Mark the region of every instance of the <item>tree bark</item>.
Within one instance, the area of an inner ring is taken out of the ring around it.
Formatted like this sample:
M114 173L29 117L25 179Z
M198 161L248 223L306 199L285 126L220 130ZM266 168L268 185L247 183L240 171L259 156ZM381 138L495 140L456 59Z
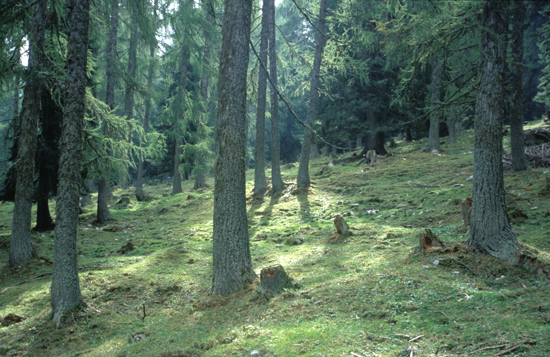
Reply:
M117 44L118 24L119 0L112 0L111 6L110 27L109 39L107 44L106 53L107 51L106 86L106 103L113 111L115 107L114 98L115 100L115 85L117 81L116 62ZM98 183L97 221L101 224L106 223L110 218L110 212L108 206L108 200L111 195L111 188L110 177L102 177ZM105 176L110 176L111 172L102 174ZM105 129L104 135L108 136L109 134Z
M319 94L318 92L320 71L322 56L326 42L325 33L325 28L327 4L327 0L321 0L320 2L318 30L315 36L315 50L313 67L311 72L310 91L310 96L307 111L306 121L310 126L315 122L317 114L317 106ZM310 187L309 166L309 158L313 135L310 130L305 129L297 177L297 186L302 187Z
M479 72L480 79L476 102L474 149L474 171L472 203L469 236L467 244L475 249L503 260L510 264L518 264L519 260L515 253L521 248L512 230L506 209L502 161L502 131L504 87L505 40L502 36L506 31L505 2L497 1L485 1L481 18L482 35L481 33L482 48Z
M448 120L447 121L448 128L449 132L449 143L452 144L456 143L456 123L455 108L451 107Z
M385 138L385 134L383 131L379 131L380 124L378 118L374 112L374 110L369 108L366 113L367 117L367 123L369 132L367 135L364 148L360 155L364 156L368 151L373 150L379 155L386 155L387 152L384 146Z
M432 80L432 85L431 102L432 108L436 106L441 102L441 96L442 90L441 79L443 70L443 66L442 62L437 59L433 59ZM430 126L429 133L428 146L427 151L431 152L433 150L441 150L439 134L440 112L440 110L432 110L430 117Z
M246 202L245 159L246 131L246 92L252 0L225 0L224 17L218 86L219 98L216 133L216 150L213 231L213 274L211 295L226 295L241 289L247 284L253 282L256 277L252 267L249 243Z
M182 185L182 180L181 175L179 171L179 167L181 162L180 158L182 154L181 144L181 133L178 131L176 135L175 144L174 156L173 169L173 183L172 194L178 194L183 192Z
M279 116L278 95L276 89L272 86L270 86L271 116L271 159L272 169L271 173L272 179L272 193L282 192L284 185L281 174L280 161L280 148L279 125ZM269 57L270 77L274 85L277 86L277 54L276 47L275 24L275 4L274 0L264 0L269 3L269 30L268 34L269 44Z
M20 133L16 169L16 185L11 239L8 266L15 266L20 264L31 257L33 252L33 245L31 239L31 213L33 194L33 185L35 162L35 154L37 142L37 128L40 112L40 96L41 80L39 76L40 69L44 59L44 41L47 7L47 0L41 0L34 3L32 9L31 30L29 36L29 46L30 50L28 64L28 76L25 87L20 120Z
M512 104L510 122L511 146L512 165L513 171L522 171L527 169L528 163L525 153L523 123L523 75L524 25L526 10L523 0L514 0L512 12L513 16L511 43L513 50L511 53L511 88Z
M59 184L56 211L57 223L55 231L54 248L54 259L51 292L52 316L55 324L59 326L61 319L66 312L82 307L82 297L80 289L77 264L77 242L78 220L81 174L80 170L82 158L82 133L84 121L86 90L86 76L89 12L89 0L71 0L69 8L69 36L67 48L67 69L65 93L65 109L63 121L62 135L60 143L61 151L59 170Z
M258 82L258 99L256 115L256 132L255 155L255 169L254 194L263 194L267 186L267 179L265 173L265 118L267 90L267 72L268 45L270 6L270 0L262 0L262 13L260 47L259 57L262 63L259 67Z

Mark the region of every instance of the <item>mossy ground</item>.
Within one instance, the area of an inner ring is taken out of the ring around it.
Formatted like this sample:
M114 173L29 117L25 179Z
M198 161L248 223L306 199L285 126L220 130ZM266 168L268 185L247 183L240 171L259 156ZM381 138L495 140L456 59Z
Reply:
M15 313L26 320L0 329L0 355L61 356L249 356L254 349L266 356L350 356L352 352L361 356L411 356L457 356L489 356L519 346L510 353L517 356L550 356L550 285L547 277L504 265L489 257L458 249L451 253L411 254L420 234L428 227L448 244L462 242L467 234L461 219L460 201L471 195L472 155L472 131L463 131L455 145L444 144L441 156L419 151L427 145L426 140L411 143L399 142L390 157L380 159L375 167L363 167L354 162L342 163L336 158L322 157L311 162L312 189L297 193L293 185L298 167L282 167L287 190L277 197L254 198L249 194L248 210L252 258L256 273L269 264L281 264L298 285L267 301L254 286L225 298L208 296L211 282L213 189L191 190L192 182L184 182L185 194L171 195L170 183L145 187L154 199L145 203L133 201L126 207L111 206L113 221L102 227L93 226L95 208L88 206L81 218L78 241L81 290L88 308L69 315L62 328L55 328L50 319L49 289L54 233L33 234L40 256L15 269L0 269L0 317ZM550 169L536 169L518 173L505 173L508 206L526 213L527 219L514 219L513 226L521 243L537 252L543 261L550 261L550 223L545 214L550 208L547 197L539 195ZM6 265L13 205L6 202L0 205L0 265ZM354 234L339 244L326 243L334 231L333 216L343 215ZM130 240L136 248L123 254L117 252ZM302 245L285 245L287 238L302 238ZM253 169L247 172L249 193L252 189ZM318 174L333 159L335 166ZM115 196L132 192L117 190ZM495 349L480 349L504 345Z

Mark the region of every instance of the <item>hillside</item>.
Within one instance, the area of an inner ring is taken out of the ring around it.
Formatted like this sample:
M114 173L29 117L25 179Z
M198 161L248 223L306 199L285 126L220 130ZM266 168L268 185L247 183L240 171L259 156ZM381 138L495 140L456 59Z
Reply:
M248 211L252 259L256 272L271 264L281 264L297 285L268 301L255 286L226 297L210 297L213 190L192 190L192 182L184 182L184 193L172 196L169 182L145 187L154 199L148 202L136 202L132 194L129 205L111 205L113 221L102 227L93 226L95 206L87 206L81 220L78 241L81 286L87 309L73 314L59 330L49 320L53 233L34 234L33 238L39 249L39 257L14 270L0 269L0 318L13 314L25 320L0 328L0 356L295 356L489 356L509 354L519 356L550 356L550 284L547 277L504 265L494 259L477 255L462 248L423 255L411 254L425 228L432 230L446 243L463 242L466 233L461 216L460 202L471 195L472 155L472 131L462 131L456 144L444 144L441 156L421 151L426 141L398 142L390 157L380 158L374 167L362 167L347 154L334 158L323 156L311 162L313 187L306 193L295 192L296 165L283 166L283 180L288 184L283 195L261 199L249 198ZM520 242L538 253L543 261L550 261L550 231L548 198L540 195L550 169L536 169L518 173L505 172L508 209ZM12 203L0 203L0 266L7 263ZM343 242L331 245L327 241L335 231L333 219L338 213L343 216L354 234ZM252 189L253 170L247 172L249 195ZM117 190L116 197L133 192ZM299 237L303 244L293 245ZM213 188L212 177L206 182Z

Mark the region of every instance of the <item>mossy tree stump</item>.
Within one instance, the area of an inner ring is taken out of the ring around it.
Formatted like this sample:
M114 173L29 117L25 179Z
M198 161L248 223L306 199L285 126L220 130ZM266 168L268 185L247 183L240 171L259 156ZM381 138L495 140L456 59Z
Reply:
M428 229L426 229L425 233L420 236L419 243L418 247L415 249L415 253L428 253L440 250L446 245L440 240L438 236Z
M345 221L340 215L337 215L334 220L334 223L337 231L334 235L329 238L328 242L331 243L335 243L339 242L345 238L346 237L351 235L351 233L349 229L349 226Z
M273 296L278 293L284 288L290 286L291 281L287 274L282 266L277 264L272 266L266 267L261 270L260 280L261 284L261 290L264 295L268 297Z

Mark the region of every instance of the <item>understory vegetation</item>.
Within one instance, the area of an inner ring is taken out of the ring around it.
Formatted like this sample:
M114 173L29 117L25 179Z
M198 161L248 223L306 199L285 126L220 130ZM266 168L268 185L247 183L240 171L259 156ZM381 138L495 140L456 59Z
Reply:
M213 177L207 177L208 188L194 190L192 181L183 181L183 193L171 195L171 183L151 183L145 186L152 200L135 202L132 188L115 190L111 203L112 221L105 225L95 226L95 205L86 206L80 218L78 238L78 262L85 309L69 314L63 328L56 328L51 320L50 291L54 233L33 233L33 242L38 246L38 256L15 268L0 269L0 355L15 356L251 356L290 356L294 355L325 356L491 356L506 352L518 356L550 356L550 285L547 276L512 267L488 256L476 254L463 246L421 255L412 253L425 229L429 229L448 245L461 242L467 237L459 204L471 194L473 131L461 131L455 144L444 143L439 153L425 153L426 139L412 142L398 141L390 156L380 157L372 167L352 158L353 153L319 157L311 162L312 185L307 192L296 189L297 164L288 164L281 167L286 189L279 195L257 198L252 195L254 171L247 170L248 218L253 267L258 276L263 267L281 263L295 284L269 300L259 291L259 281L242 291L225 297L207 295L211 289ZM516 173L504 172L508 213L520 243L537 254L542 263L550 261L550 231L548 198L542 194L550 169L538 168ZM7 264L13 204L0 202L0 266ZM335 231L334 216L342 215L354 233L338 244L327 243ZM132 197L129 204L116 203L126 194ZM505 150L509 150L509 138L505 138Z

